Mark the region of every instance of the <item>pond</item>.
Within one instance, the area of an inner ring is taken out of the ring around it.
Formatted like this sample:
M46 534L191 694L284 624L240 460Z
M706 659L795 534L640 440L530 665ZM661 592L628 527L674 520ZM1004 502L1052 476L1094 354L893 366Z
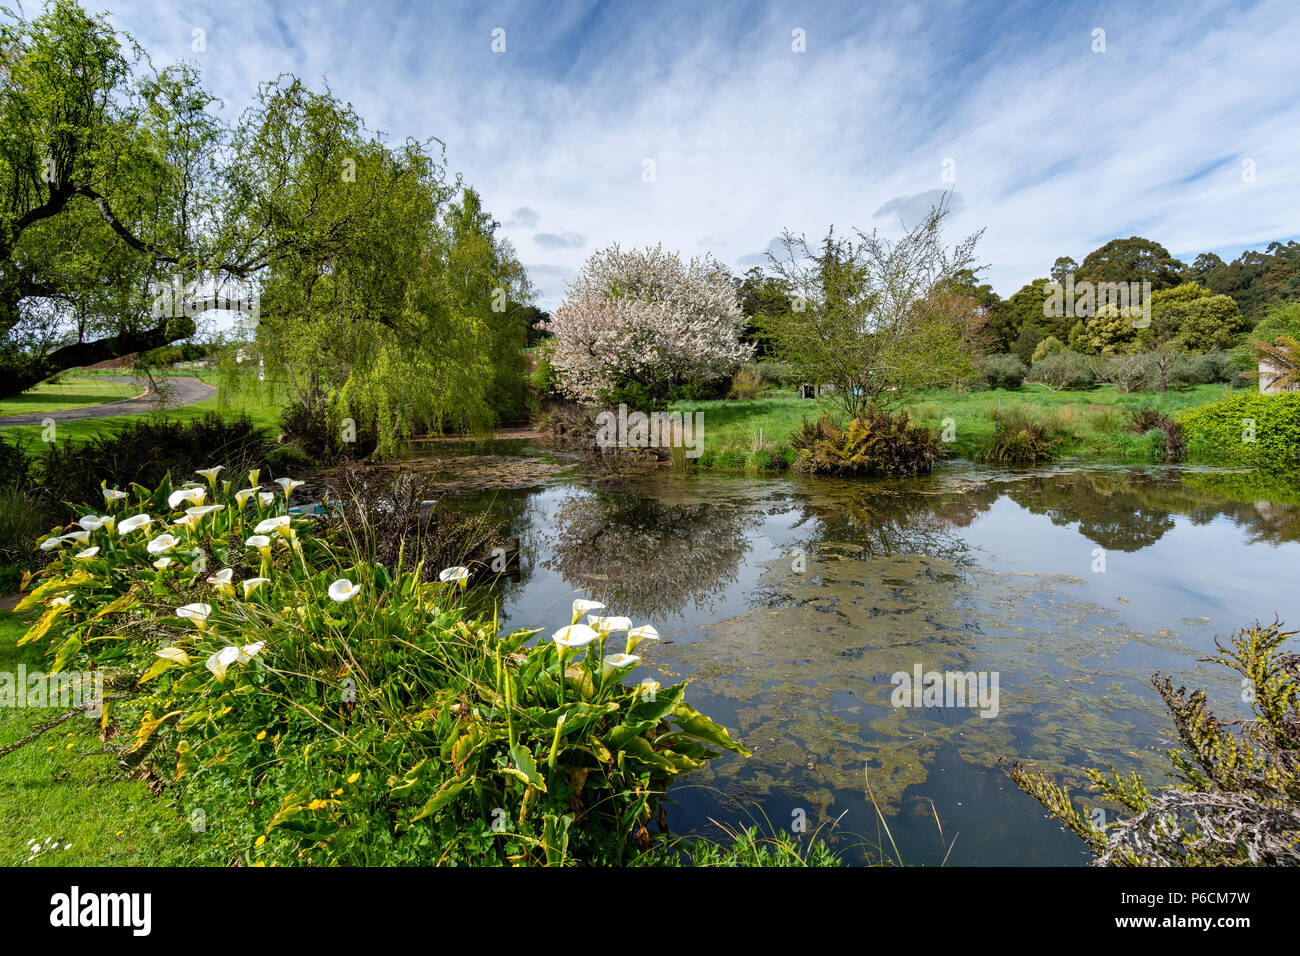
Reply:
M1036 762L1069 786L1079 806L1094 810L1078 767L1111 765L1163 781L1167 765L1156 749L1172 746L1172 726L1149 678L1159 670L1207 692L1220 718L1245 715L1239 680L1225 668L1198 662L1214 650L1214 639L1258 619L1300 625L1300 490L1234 473L1190 469L1087 466L1025 472L991 471L958 462L925 479L875 482L656 473L611 479L571 474L530 488L456 495L456 508L490 507L522 540L521 572L493 590L506 627L542 626L545 634L567 622L574 597L602 599L613 613L657 626L665 641L644 647L645 666L632 674L667 683L690 677L690 702L729 728L754 752L751 757L727 755L676 784L669 819L673 832L709 832L716 824L819 828L852 863L872 863L881 855L919 865L1079 865L1088 861L1079 844L1012 783L1005 769L1015 759ZM942 706L895 706L896 674L974 672L993 696Z

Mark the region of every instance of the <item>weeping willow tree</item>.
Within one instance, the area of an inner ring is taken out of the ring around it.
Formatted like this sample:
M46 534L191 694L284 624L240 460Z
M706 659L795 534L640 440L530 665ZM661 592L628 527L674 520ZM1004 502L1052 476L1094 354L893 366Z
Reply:
M246 115L236 147L249 182L262 191L255 204L270 211L264 224L277 255L262 274L256 347L267 379L283 383L291 402L323 425L333 444L349 441L347 419L374 433L380 455L392 456L417 429L482 429L494 422L501 371L520 361L525 333L520 304L532 297L525 273L508 245L495 237L496 223L482 211L477 195L458 179L448 181L438 140L390 145L329 92L313 93L292 78L263 86L257 106Z

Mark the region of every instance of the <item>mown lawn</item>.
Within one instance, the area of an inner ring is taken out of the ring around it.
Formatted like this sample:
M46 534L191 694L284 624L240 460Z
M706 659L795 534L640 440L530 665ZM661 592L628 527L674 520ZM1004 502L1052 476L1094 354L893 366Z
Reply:
M99 721L79 714L15 751L0 757L0 866L29 865L107 866L184 864L192 857L189 847L199 837L167 803L150 793L145 782L124 778L117 770L117 760L99 739ZM31 672L47 669L38 648L15 646L29 623L12 612L0 610L0 672L15 675L20 662ZM35 709L0 706L0 750L62 713L62 708ZM30 840L48 848L31 860Z
M949 389L925 391L905 406L914 421L941 430L950 423L953 454L974 459L994 431L996 416L1009 409L1022 408L1060 437L1059 454L1131 461L1150 459L1152 444L1143 436L1126 430L1133 410L1149 406L1170 415L1227 397L1233 391L1228 385L1200 385L1179 391L1124 393L1109 385L1083 390L1054 392L1040 385L1026 385L1017 390L963 391ZM814 419L824 412L842 418L843 412L828 396L817 400L801 399L792 391L770 391L758 399L681 402L672 405L672 411L703 412L703 452L695 464L704 468L767 470L794 461L788 438L805 418Z
M208 412L217 412L225 416L247 414L257 426L274 435L279 431L278 421L283 402L282 397L264 386L255 386L233 393L214 375L197 376L220 390L216 396L198 403L150 414L171 420L186 421L201 417ZM71 420L57 423L57 441L62 442L68 440L78 443L98 435L116 431L128 422L146 416L136 415L96 419ZM6 439L23 441L30 452L40 450L42 426L6 426L0 432ZM209 373L216 370L201 370Z
M24 414L33 414L105 403L133 397L145 390L131 383L113 382L96 377L68 378L58 384L42 383L17 396L0 399L0 416Z

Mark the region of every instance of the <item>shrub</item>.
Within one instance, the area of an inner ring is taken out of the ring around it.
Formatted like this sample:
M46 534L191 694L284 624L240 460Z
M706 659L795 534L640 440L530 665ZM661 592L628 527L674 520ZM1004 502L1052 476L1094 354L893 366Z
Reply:
M283 440L294 445L312 463L326 464L348 459L364 458L375 451L378 441L375 429L356 413L349 415L337 415L322 405L306 406L299 402L291 402L282 409L279 419ZM350 430L351 441L345 440L344 421L349 417L354 425Z
M774 361L757 362L753 367L757 369L766 385L784 388L793 388L799 384L798 377L789 363Z
M1242 462L1265 468L1294 469L1300 461L1300 393L1262 395L1256 392L1246 392L1181 413L1178 419L1183 428L1189 449L1194 453L1221 460Z
M746 400L755 398L764 386L764 381L760 372L752 366L742 366L735 374L732 379L728 395L729 398Z
M1158 380L1158 370L1152 356L1148 353L1101 355L1094 359L1095 380L1115 385L1121 393L1131 393L1140 391L1153 385Z
M1046 356L1033 364L1028 377L1030 381L1041 383L1054 391L1061 390L1076 390L1090 388L1095 383L1095 375L1091 364L1085 356L1073 351L1066 351Z
M201 418L186 421L139 419L114 432L98 435L81 444L51 444L40 459L33 482L43 500L60 503L101 501L102 481L121 488L131 484L157 485L167 473L191 475L196 469L219 464L234 473L264 464L275 443L245 415L228 419L210 412Z
M1230 383L1241 376L1230 352L1219 351L1195 355L1182 355L1177 358L1170 372L1170 383L1177 385L1190 385L1224 383Z
M1034 363L1048 356L1062 353L1066 351L1068 346L1054 335L1050 335L1037 344L1034 350L1032 357Z
M930 473L935 459L943 454L943 446L936 431L911 424L906 411L894 415L870 406L864 416L853 419L846 429L841 430L828 415L813 422L805 421L791 436L790 445L796 452L793 468L800 473L869 476L907 476Z
M1169 677L1157 673L1152 682L1173 717L1173 724L1184 749L1166 751L1175 785L1148 784L1136 771L1123 778L1115 768L1084 770L1094 789L1129 813L1101 828L1078 810L1066 789L1018 762L1010 768L1011 779L1086 843L1098 864L1120 866L1271 866L1300 864L1300 702L1300 655L1283 652L1283 644L1296 632L1284 632L1276 620L1273 625L1244 629L1233 635L1227 648L1216 638L1217 656L1204 659L1240 674L1244 697L1256 717L1232 733L1235 722L1220 721L1208 708L1204 689L1188 694L1184 686L1175 690Z
M43 553L33 549L39 535L48 531L60 518L49 506L27 490L18 488L0 488L0 566L17 564L26 567L35 567L42 563Z
M26 450L21 441L11 442L0 436L0 489L12 489L25 487L29 479L30 465Z
M988 388L1019 389L1028 373L1026 365L1014 354L995 354L988 358L980 370L980 379Z
M1171 417L1153 408L1145 407L1133 410L1129 427L1132 432L1144 435L1157 430L1162 436L1161 458L1167 462L1177 462L1186 459L1187 450L1182 426Z
M686 684L625 683L638 657L604 654L616 622L556 633L580 648L543 640L529 647L535 629L499 634L494 621L467 616L456 575L432 585L404 564L389 568L328 544L304 517L286 513L290 490L269 497L227 495L213 482L177 504L212 498L218 509L189 516L173 544L151 533L176 515L168 477L153 491L137 486L109 507L117 522L88 529L92 552L76 557L61 549L19 608L42 612L21 642L44 644L52 669L109 673L113 709L103 715L107 739L129 772L149 771L183 809L208 807L202 862L245 865L622 863L649 849L661 795L678 775L700 767L722 750L749 753L722 728L684 702ZM618 642L627 655L658 635L637 629ZM157 516L144 528L129 529L127 515ZM576 602L571 623L592 608ZM139 728L119 734L126 720Z
M1047 428L1044 424L1030 417L1024 409L1012 406L1001 412L996 421L994 433L984 446L981 456L985 462L1016 466L1025 466L1050 461L1055 455L1055 449L1060 440L1049 436Z

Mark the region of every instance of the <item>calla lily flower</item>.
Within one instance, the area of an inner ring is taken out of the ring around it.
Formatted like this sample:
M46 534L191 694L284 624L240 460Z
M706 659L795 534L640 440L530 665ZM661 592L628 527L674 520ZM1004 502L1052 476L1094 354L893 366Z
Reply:
M245 546L258 549L261 553L264 559L269 560L272 540L267 536L260 534L251 535L245 542Z
M207 505L205 506L199 506L186 509L186 515L195 518L198 522L205 516L214 512L223 510L223 505Z
M119 536L124 536L139 529L146 528L154 519L149 515L143 513L123 520L117 527Z
M93 546L77 553L73 558L80 560L88 560L92 559L99 554L100 550L99 546Z
M172 527L180 527L192 531L198 528L201 518L197 515L186 513L172 523Z
M62 536L65 542L72 542L82 544L88 544L90 535L89 531L78 531L68 533Z
M240 653L240 648L233 646L226 646L211 655L205 663L205 667L220 681L224 681L227 670L230 665L238 660Z
M328 589L328 596L333 600L339 603L344 603L355 597L361 590L360 585L355 585L350 581L346 579L338 579L331 584Z
M576 625L583 614L592 611L604 610L607 606L600 602L579 599L572 602L572 624Z
M603 660L603 676L608 677L617 671L629 668L640 663L641 659L635 655L624 653L606 656Z
M196 470L196 474L206 479L215 491L215 484L218 474L222 471L224 466L219 465L206 469Z
M260 505L264 507L273 503L275 499L274 493L270 492L259 492L257 496Z
M460 566L455 566L444 569L439 575L439 580L444 583L449 582L453 582L457 584L462 588L466 586L470 574L467 568Z
M172 549L179 543L179 539L168 533L164 533L148 542L145 549L151 554L161 554Z
M206 499L207 491L201 487L184 487L174 491L169 495L168 504L173 509L178 507L184 502L188 501L197 506L201 504Z
M174 661L182 665L189 665L191 660L186 652L179 647L173 646L160 649L155 652L157 657Z
M51 600L51 606L55 607L68 608L71 604L71 594L65 594L63 595L58 595Z
M262 641L251 644L245 645L239 648L237 660L241 664L246 664L265 647L265 642Z
M261 483L259 481L260 469L252 469L248 474L249 484L252 486L257 486Z
M52 536L41 541L38 548L43 551L50 551L61 547L66 543L60 536Z
M102 517L91 514L83 517L79 519L78 523L81 528L89 533L104 527L105 523L112 520L106 517Z
M588 626L580 624L575 624L560 629L553 633L552 640L559 646L566 649L574 649L584 647L599 638L598 633Z
M648 640L656 642L660 640L660 636L657 630L651 625L644 625L630 630L629 629L627 643L627 653L631 654L642 641Z
M111 508L115 502L122 501L128 497L126 492L115 489L104 488L103 493L107 506Z
M636 687L636 695L638 699L645 700L654 700L655 696L661 688L660 683L651 679L645 679Z
M170 566L174 562L172 558L164 556L154 561L153 566L159 570L163 570Z
M253 591L254 591L263 584L269 583L270 579L262 577L248 578L241 583L244 600L248 600Z
M207 583L214 585L221 593L226 593L233 594L234 589L232 581L234 570L230 568L225 568L206 578Z
M279 484L283 490L286 502L289 500L290 496L295 489L303 485L304 481L298 481L285 477L275 479L275 483Z
M239 490L235 494L235 498L237 506L241 511L245 508L248 500L252 495L260 491L260 487L252 487Z
M212 612L211 605L204 603L194 603L177 608L176 612L177 616L194 621L202 630Z
M606 634L617 631L629 631L633 625L628 617L601 617L593 615L588 615L588 624L598 631Z
M255 534L260 535L266 535L277 532L284 534L287 530L291 529L291 518L287 515L283 515L266 519L258 523L254 529Z

